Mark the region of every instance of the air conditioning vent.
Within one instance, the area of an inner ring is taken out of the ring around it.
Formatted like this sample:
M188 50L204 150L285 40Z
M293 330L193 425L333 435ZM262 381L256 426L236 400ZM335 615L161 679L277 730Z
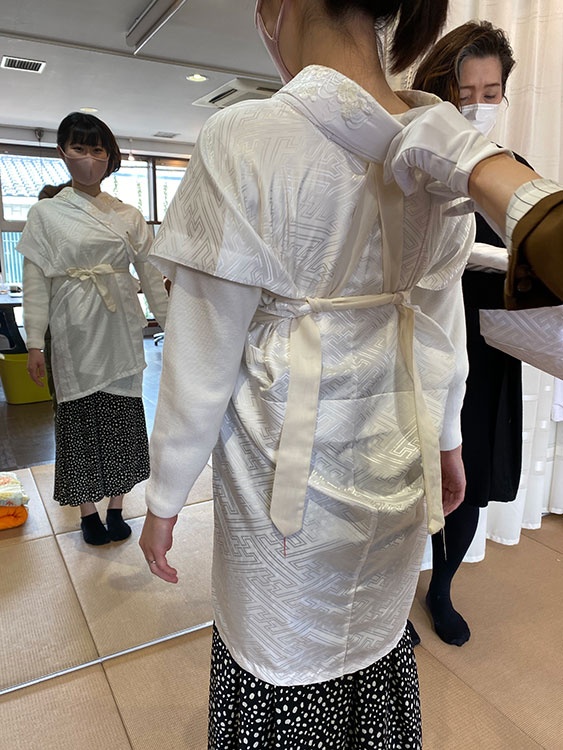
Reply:
M194 101L192 105L221 109L243 101L259 99L267 99L274 95L279 89L281 85L273 83L250 79L242 78L235 78L217 89Z
M163 131L158 131L157 133L153 134L153 137L172 139L181 134L177 133Z
M46 66L46 62L7 56L3 56L0 62L0 67L3 68L41 74Z

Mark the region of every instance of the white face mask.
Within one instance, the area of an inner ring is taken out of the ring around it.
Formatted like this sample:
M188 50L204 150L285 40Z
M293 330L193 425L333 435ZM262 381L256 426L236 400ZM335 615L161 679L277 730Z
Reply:
M489 134L495 126L497 120L500 104L489 104L479 103L461 107L461 113L471 124L485 136Z

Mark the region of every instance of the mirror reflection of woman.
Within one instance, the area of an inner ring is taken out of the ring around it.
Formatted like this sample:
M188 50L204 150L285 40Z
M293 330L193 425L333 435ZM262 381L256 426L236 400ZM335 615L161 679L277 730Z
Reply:
M24 319L27 338L29 375L40 386L45 375L44 336L48 325L51 333L51 363L57 406L55 417L56 452L54 498L61 505L80 506L83 540L95 546L126 539L132 531L122 516L123 496L149 476L148 442L142 398L142 372L144 368L143 327L147 324L137 298L138 284L129 273L129 264L133 262L152 310L164 326L167 298L159 272L146 260L153 238L140 211L101 191L100 181L120 168L121 156L116 140L107 125L93 115L71 113L61 122L57 135L58 152L71 174L72 184L49 199L32 206L17 250L23 254ZM106 525L101 521L95 504L109 496Z
M459 508L446 519L444 543L440 534L433 537L433 573L426 600L437 634L447 643L460 646L470 638L470 627L451 602L452 581L475 535L479 518L479 508L486 507L489 501L510 502L516 498L521 472L522 431L521 362L488 345L480 334L479 309L504 308L504 285L508 257L503 241L478 212L476 244L463 277L464 300L468 342L469 372L461 419L463 444L462 453L467 481L465 499ZM467 23L446 34L426 56L415 77L413 87L435 94L459 107L462 114L487 137L495 125L500 106L505 96L507 80L515 64L511 47L505 33L485 21ZM514 154L519 163L528 164L523 158Z

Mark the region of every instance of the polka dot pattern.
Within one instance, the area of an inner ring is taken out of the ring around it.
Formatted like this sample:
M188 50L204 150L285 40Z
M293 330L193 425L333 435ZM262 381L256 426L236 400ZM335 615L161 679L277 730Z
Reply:
M58 404L55 419L56 454L54 498L59 504L76 506L86 502L97 502L105 498L128 493L137 483L149 478L150 470L147 433L142 398L120 396L103 392L98 392L82 398Z
M209 750L310 750L422 750L422 738L418 678L411 640L407 632L393 651L366 669L326 682L308 685L276 686L264 682L237 666L215 627L213 637L209 715Z

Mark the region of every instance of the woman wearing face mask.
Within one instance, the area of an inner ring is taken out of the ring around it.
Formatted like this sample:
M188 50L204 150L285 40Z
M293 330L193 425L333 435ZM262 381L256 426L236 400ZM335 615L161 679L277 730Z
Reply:
M138 284L129 273L129 264L134 263L151 308L163 326L168 302L159 272L146 260L153 238L140 211L100 191L100 181L120 168L121 156L116 140L106 124L92 115L72 113L61 122L57 135L57 149L72 176L72 183L50 199L32 206L18 248L23 255L24 319L27 337L29 374L39 386L46 371L43 352L45 331L49 325L52 342L51 360L57 403L55 422L56 453L54 499L62 505L80 506L82 530L85 542L95 545L126 539L132 531L122 518L123 495L149 476L148 445L141 389L144 363L143 330L145 319L137 298ZM110 497L105 528L94 505L105 497Z
M257 27L286 86L268 102L245 102L216 114L203 127L188 171L172 203L153 249L155 261L172 283L159 403L151 443L152 476L147 487L148 512L140 544L152 572L167 582L177 583L178 573L168 562L174 524L192 485L213 449L215 526L213 584L215 620L211 674L209 748L356 749L421 747L418 687L411 643L405 630L428 530L435 533L464 496L459 419L466 375L465 330L460 278L473 242L471 217L449 215L441 197L426 189L434 180L418 170L408 198L393 181L386 185L383 162L394 143L389 169L409 180L418 158L400 136L420 137L409 128L439 100L420 91L396 95L387 84L379 62L375 29L396 21L392 58L397 71L411 64L436 37L446 16L447 1L259 0L256 10ZM457 121L452 127L465 132L463 154L455 157L451 190L468 185L458 175L485 158L499 153L497 148ZM426 167L440 170L440 159Z
M441 534L433 536L433 573L426 601L434 622L436 632L446 643L461 646L470 638L470 629L463 617L454 609L450 597L452 580L472 541L477 527L480 507L486 507L489 501L509 502L515 500L521 473L522 412L521 362L488 345L480 334L479 309L504 308L504 284L508 258L503 241L480 214L476 213L476 245L462 279L463 284L469 364L467 387L461 418L463 445L462 455L467 479L465 498L461 506L446 519L444 540ZM417 71L413 87L435 94L459 107L463 115L484 135L488 135L495 125L499 107L505 95L507 80L515 64L510 44L504 32L484 21L467 23L446 34L428 54ZM526 164L523 158L515 154L517 161Z

